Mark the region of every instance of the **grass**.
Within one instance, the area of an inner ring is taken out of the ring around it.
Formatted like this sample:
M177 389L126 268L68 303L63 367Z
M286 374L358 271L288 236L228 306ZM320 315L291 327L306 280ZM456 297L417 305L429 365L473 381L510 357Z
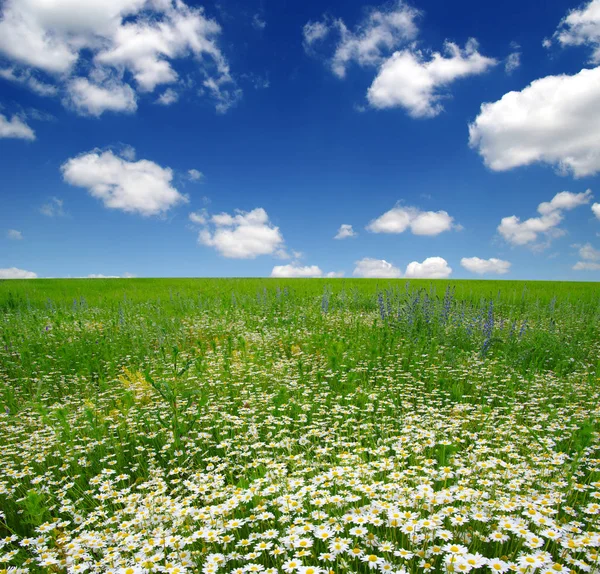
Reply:
M600 391L600 291L598 284L486 281L191 279L3 281L0 287L0 570L40 572L280 572L301 574L470 571L575 572L600 571Z

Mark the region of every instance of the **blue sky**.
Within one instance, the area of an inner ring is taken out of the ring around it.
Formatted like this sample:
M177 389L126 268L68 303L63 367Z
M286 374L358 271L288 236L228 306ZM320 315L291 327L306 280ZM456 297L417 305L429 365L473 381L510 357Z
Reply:
M600 280L600 2L547 1L542 10L537 3L507 0L500 6L477 0L422 0L389 3L245 1L186 3L176 0L58 0L50 6L41 0L3 0L0 21L0 277L173 276L339 276Z

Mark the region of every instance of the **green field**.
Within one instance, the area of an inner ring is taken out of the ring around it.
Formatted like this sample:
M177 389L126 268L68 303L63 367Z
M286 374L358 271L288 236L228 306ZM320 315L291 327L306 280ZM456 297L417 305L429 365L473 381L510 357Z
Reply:
M600 284L588 283L465 281L214 279L74 280L0 281L0 572L229 573L304 574L438 572L600 572Z

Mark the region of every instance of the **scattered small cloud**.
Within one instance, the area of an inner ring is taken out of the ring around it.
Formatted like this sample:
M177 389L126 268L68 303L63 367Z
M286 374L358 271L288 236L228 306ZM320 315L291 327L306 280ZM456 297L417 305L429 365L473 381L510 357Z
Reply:
M16 115L13 115L10 120L4 115L0 113L0 138L6 138L23 139L32 141L36 139L35 133L31 127L24 121Z
M86 278L95 279L108 279L129 278L134 278L137 276L136 275L129 273L124 273L122 276L116 275L91 274L86 277Z
M381 67L367 94L367 98L372 107L381 109L385 108L400 107L405 109L412 118L433 118L443 111L442 99L448 96L443 90L458 79L484 73L497 64L497 60L479 54L477 41L470 39L464 49L451 42L446 42L443 55L435 51L429 58L421 51L408 49L394 53Z
M341 18L332 19L326 16L320 21L308 22L303 29L303 45L308 54L314 54L316 46L327 37L335 34L337 39L333 55L329 61L332 72L340 78L344 77L348 67L352 62L362 66L378 66L393 49L414 39L418 33L417 20L421 13L402 1L398 0L386 8L369 9L366 16L354 29L350 29Z
M173 172L169 167L164 168L149 160L130 161L114 154L112 150L102 152L95 150L67 160L61 167L63 178L69 184L86 189L90 195L102 201L105 207L148 216L163 214L176 205L188 202L188 198L172 186Z
M198 181L204 178L204 177L203 173L196 169L189 169L187 173L188 174L188 178L192 181Z
M344 277L345 273L342 271L337 272L331 271L333 272L329 272L324 276L327 278L340 278Z
M510 74L521 66L521 54L518 50L510 54L505 61L505 73Z
M476 257L472 257L468 258L462 258L460 263L462 267L474 273L482 275L485 274L506 274L509 270L511 266L510 262L495 258L483 259Z
M578 9L573 9L562 19L553 37L562 46L579 46L584 45L592 49L591 64L600 64L600 0L591 0Z
M257 30L264 30L267 24L265 20L258 14L254 14L253 18L252 19L252 26Z
M594 203L591 208L594 215L599 219L600 219L600 203Z
M556 228L563 219L563 211L570 210L582 205L588 204L592 198L591 189L584 192L575 194L571 192L565 191L556 194L550 202L543 202L538 205L538 211L541 217L533 217L523 221L515 215L502 218L501 222L497 229L501 236L509 243L513 245L524 245L534 243L540 234L544 234L548 240L563 235L564 231ZM549 243L540 245L546 248Z
M0 269L0 280L5 279L34 279L38 277L36 273L14 267L6 268Z
M323 277L323 272L317 265L305 266L301 266L295 263L290 264L274 266L270 277L285 278L294 278Z
M203 208L202 210L194 212L189 213L189 220L193 223L199 225L205 225L209 218L207 211Z
M19 84L24 85L40 96L49 97L56 96L58 93L58 88L55 86L41 81L29 70L19 70L16 68L8 68L0 69L0 78Z
M279 228L272 224L266 211L261 207L248 212L238 210L233 214L223 213L214 215L205 223L206 227L200 231L198 238L199 243L214 248L224 257L244 259L253 259L261 255L277 255L284 256L284 240Z
M372 233L389 233L398 234L409 230L416 235L425 235L434 236L446 231L457 228L452 217L445 211L422 211L418 208L414 207L410 207L396 206L379 217L371 221L365 228Z
M339 240L357 236L357 234L353 229L352 225L348 224L342 224L338 230L334 238L335 239Z
M52 197L48 202L41 206L40 211L42 214L48 217L62 217L66 215L63 207L64 205L64 201L56 197Z
M441 257L428 257L421 263L414 261L408 264L405 274L405 278L421 278L440 279L449 277L452 273L452 269L448 264L446 260Z
M177 102L179 98L179 95L173 88L169 88L160 95L156 101L156 103L165 106L169 106L172 104Z
M22 232L14 229L9 229L6 234L7 238L11 240L15 240L18 241L23 239L23 235Z
M401 270L388 261L371 258L366 257L355 262L355 268L352 274L356 277L369 278L400 278L402 274Z
M75 78L67 86L67 97L64 103L75 110L78 114L99 117L105 112L117 112L132 113L137 110L137 97L134 90L129 85L114 78L105 80L101 83L97 83L86 78Z
M600 250L594 248L589 242L581 246L574 246L579 248L578 253L581 260L576 263L573 267L573 270L600 270Z

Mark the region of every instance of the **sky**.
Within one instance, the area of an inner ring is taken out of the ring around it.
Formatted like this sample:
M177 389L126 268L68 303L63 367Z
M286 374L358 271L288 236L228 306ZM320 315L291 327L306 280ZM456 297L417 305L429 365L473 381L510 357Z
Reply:
M214 276L471 278L600 281L600 0L584 2L506 0L500 5L479 0L419 0L366 3L361 1L222 0L198 3L190 0L0 0L0 279L48 277L206 277Z

